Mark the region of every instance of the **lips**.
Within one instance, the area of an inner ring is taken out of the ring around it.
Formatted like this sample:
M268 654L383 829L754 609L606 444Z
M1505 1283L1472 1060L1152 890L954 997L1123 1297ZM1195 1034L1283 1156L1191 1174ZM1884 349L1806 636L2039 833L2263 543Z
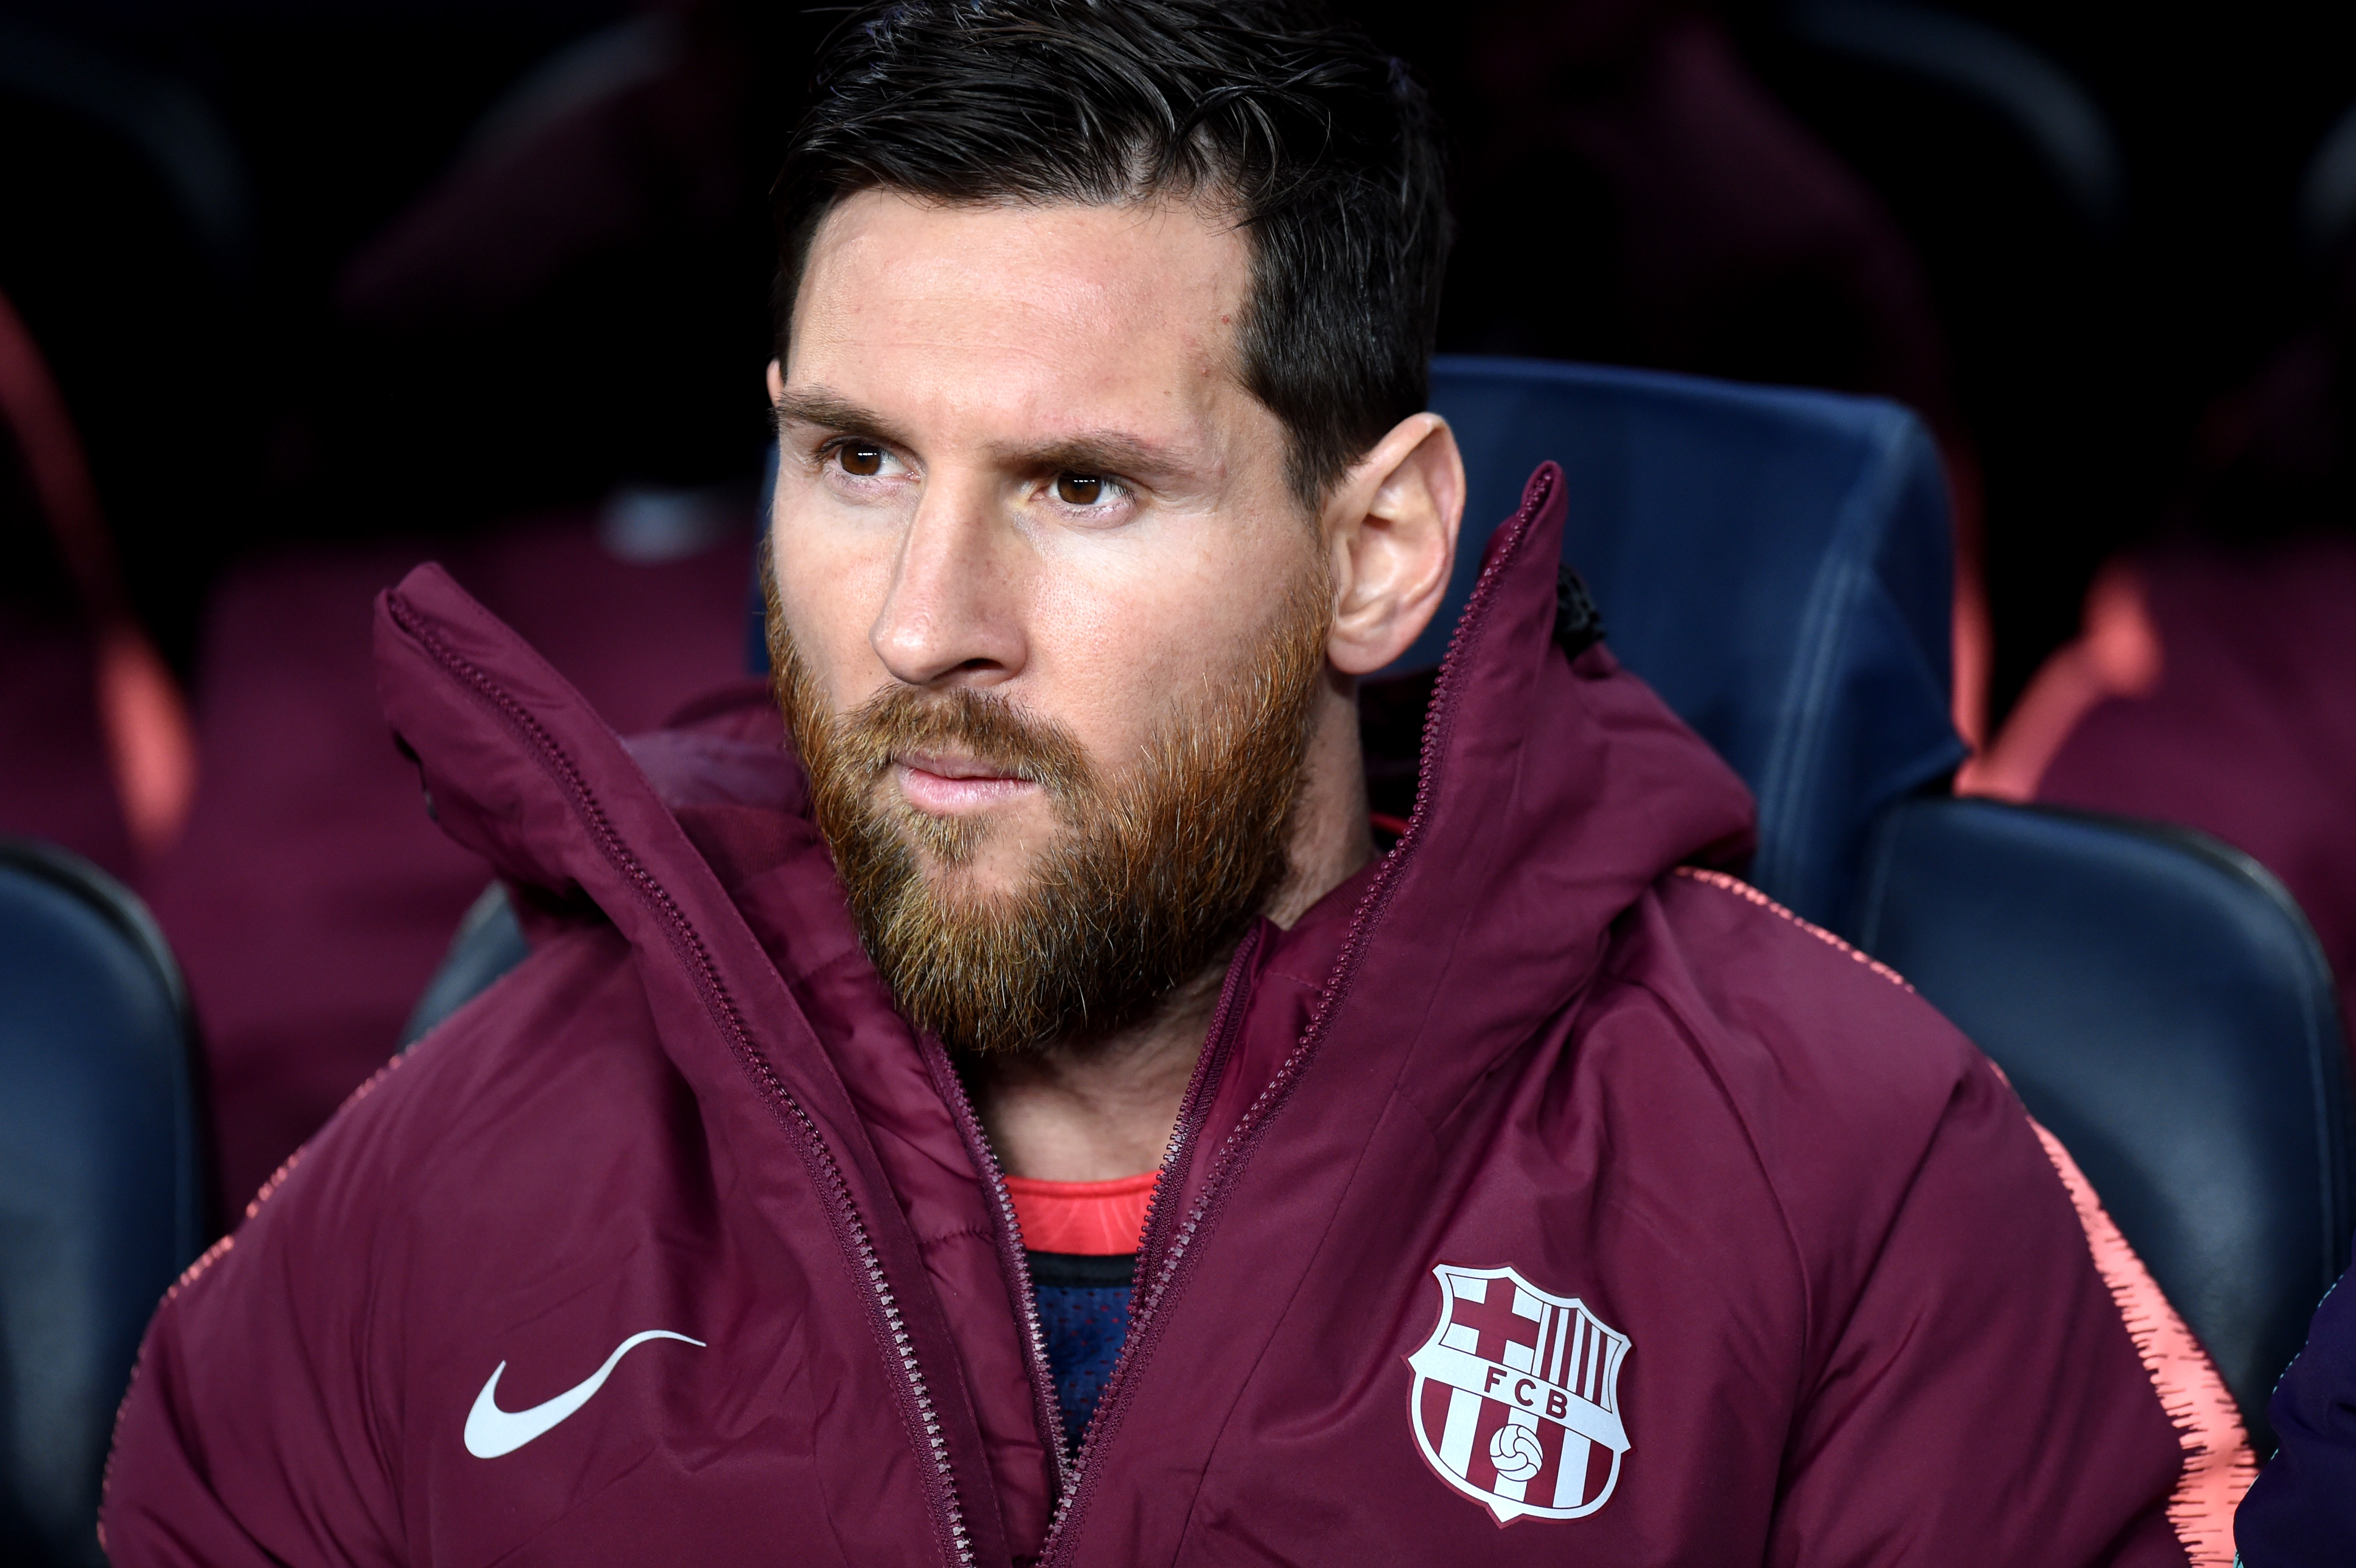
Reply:
M1007 771L1004 765L975 758L910 753L895 757L891 769L905 798L918 810L943 815L972 811L1004 803L1037 787L1032 780Z
M986 760L921 752L904 752L894 757L895 766L923 772L943 779L957 780L996 780L1012 783L1031 783L1026 774Z

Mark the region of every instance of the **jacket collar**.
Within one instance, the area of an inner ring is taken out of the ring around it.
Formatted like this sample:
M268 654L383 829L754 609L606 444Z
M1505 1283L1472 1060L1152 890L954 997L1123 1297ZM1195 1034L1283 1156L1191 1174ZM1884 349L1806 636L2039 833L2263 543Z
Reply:
M1731 770L1600 643L1569 658L1556 644L1561 545L1568 507L1562 472L1548 462L1530 478L1516 514L1496 531L1442 666L1426 718L1415 812L1367 899L1360 944L1342 962L1383 976L1387 1005L1447 1023L1421 1050L1410 1075L1420 1091L1439 1095L1487 1068L1488 1057L1464 1041L1509 1039L1560 1009L1590 978L1612 925L1658 878L1683 862L1730 867L1747 861L1754 844L1752 799Z

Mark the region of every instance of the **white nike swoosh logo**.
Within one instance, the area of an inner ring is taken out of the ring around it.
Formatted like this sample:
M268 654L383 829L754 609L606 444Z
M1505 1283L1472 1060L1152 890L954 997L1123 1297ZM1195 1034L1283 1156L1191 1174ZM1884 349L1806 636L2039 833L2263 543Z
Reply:
M672 1339L706 1349L704 1342L663 1329L639 1332L624 1340L590 1378L551 1400L519 1412L504 1412L496 1404L495 1391L507 1362L501 1361L475 1400L465 1424L464 1440L467 1452L480 1458L495 1458L519 1448L564 1421L598 1392L623 1357L637 1345L654 1339Z

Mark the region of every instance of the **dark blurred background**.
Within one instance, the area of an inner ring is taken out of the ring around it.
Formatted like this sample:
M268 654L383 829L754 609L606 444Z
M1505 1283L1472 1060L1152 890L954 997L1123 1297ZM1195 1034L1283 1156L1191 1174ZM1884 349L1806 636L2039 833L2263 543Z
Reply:
M246 1193L383 1057L480 874L427 823L374 714L368 600L414 560L434 557L533 638L626 731L737 669L768 356L766 193L826 13L743 0L182 0L0 4L0 272L10 442L0 453L0 829L60 839L139 886L187 964L213 1066L225 1192ZM2305 902L2345 979L2356 966L2356 848L2340 819L2356 784L2356 11L2258 0L2231 9L1879 0L1473 0L1449 5L1346 5L1426 79L1451 129L1460 239L1442 322L1443 350L1589 359L1879 394L1916 408L1946 452L1958 517L1958 725L1983 748L1965 787L2193 821L2272 864Z

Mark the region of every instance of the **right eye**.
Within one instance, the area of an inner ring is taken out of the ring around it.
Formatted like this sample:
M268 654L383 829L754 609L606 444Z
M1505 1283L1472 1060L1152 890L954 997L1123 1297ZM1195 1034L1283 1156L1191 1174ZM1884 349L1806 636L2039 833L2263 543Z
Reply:
M844 472L854 476L875 476L882 472L886 457L885 450L876 443L848 443L837 449L837 457Z

